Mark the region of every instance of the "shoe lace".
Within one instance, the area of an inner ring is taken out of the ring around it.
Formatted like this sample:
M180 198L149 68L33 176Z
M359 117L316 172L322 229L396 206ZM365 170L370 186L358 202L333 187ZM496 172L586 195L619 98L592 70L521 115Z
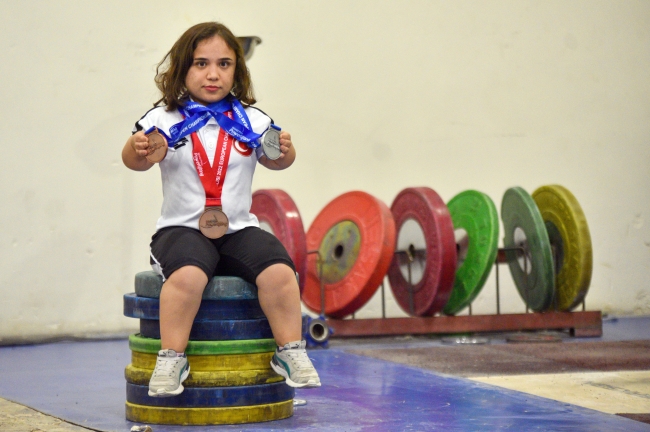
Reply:
M305 367L309 367L311 362L310 362L309 358L306 353L306 350L302 349L293 349L287 351L287 355L294 363L297 369L300 369Z
M174 369L177 364L180 360L178 357L173 359L165 359L161 358L157 359L157 364L153 376L164 376L173 377L175 374Z

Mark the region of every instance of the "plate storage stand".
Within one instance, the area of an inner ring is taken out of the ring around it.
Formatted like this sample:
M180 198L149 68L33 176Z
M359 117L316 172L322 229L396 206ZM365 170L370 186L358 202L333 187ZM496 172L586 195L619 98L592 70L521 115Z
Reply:
M327 236L322 235L310 243L310 232L307 236L309 263L307 292L311 294L306 306L323 317L327 323L316 327L322 333L324 327L332 338L402 335L538 331L546 330L567 331L573 337L602 337L602 312L586 310L585 297L591 274L591 245L584 215L572 194L561 186L553 185L540 187L531 197L520 187L509 188L503 198L501 212L505 230L503 247L497 247L498 223L496 208L487 195L471 190L460 193L448 203L456 247L453 251L448 248L448 216L436 193L429 188L407 188L398 195L391 208L396 228L391 268L386 271L396 300L409 317L386 318L384 280L380 280L376 287L381 293L381 318L355 319L354 312L375 292L366 287L362 301L347 309L336 309L339 299L328 284L327 263L331 254L346 248L344 236L323 248ZM507 263L525 307L523 313L501 313L500 267ZM493 266L495 271L496 285L495 314L472 315L472 302L488 278ZM456 278L449 295L449 278L436 266L453 256ZM340 221L329 220L320 229L325 231ZM443 254L449 249L448 255L431 260L432 253ZM346 263L351 274L359 273L353 267L354 263ZM469 315L455 315L467 306ZM354 303L358 297L352 288L354 299L346 304ZM439 301L441 297L450 299L446 304Z
M285 383L284 379L271 369L270 362L276 346L270 328L257 299L257 288L241 279L233 277L215 277L208 283L190 333L190 338L186 352L191 372L183 385L185 389L179 396L155 398L148 396L148 384L156 364L157 354L161 347L159 321L159 298L163 282L161 277L153 271L144 271L135 276L135 293L124 294L124 316L140 319L140 333L129 336L129 342L132 358L125 370L126 386L126 420L139 423L178 425L210 425L252 423L284 419L293 415L294 390Z

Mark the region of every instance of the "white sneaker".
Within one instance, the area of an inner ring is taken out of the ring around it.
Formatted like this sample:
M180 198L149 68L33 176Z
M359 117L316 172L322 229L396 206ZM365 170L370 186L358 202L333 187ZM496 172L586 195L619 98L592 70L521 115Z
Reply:
M288 385L292 387L301 388L307 388L320 387L321 383L317 372L314 367L305 350L306 344L304 340L289 343L282 347L277 348L271 360L271 366L274 371L285 378Z
M155 368L149 383L149 388L148 395L152 397L168 397L178 395L183 392L184 388L182 382L186 380L189 374L190 369L186 355L179 356L171 349L159 351Z

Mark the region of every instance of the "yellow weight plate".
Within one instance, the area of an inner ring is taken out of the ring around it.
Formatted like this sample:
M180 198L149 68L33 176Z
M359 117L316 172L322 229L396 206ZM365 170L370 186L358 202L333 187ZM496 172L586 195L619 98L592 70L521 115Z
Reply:
M270 368L270 362L274 352L267 352L265 353L241 354L211 355L188 355L187 357L192 372L215 371L265 370ZM137 368L154 370L155 367L157 355L135 351L132 351L132 365Z
M262 370L213 371L194 371L190 363L190 372L188 378L184 381L184 385L188 387L219 387L242 386L276 383L285 379L269 368ZM133 384L147 385L154 370L134 367L133 365L128 365L125 370L125 375L126 381Z
M556 266L555 272L557 308L562 311L567 311L573 309L583 301L587 293L591 280L593 265L592 244L586 219L581 207L573 194L561 185L547 185L537 189L532 196L539 209L546 226L554 253Z
M133 422L155 424L184 425L208 425L253 423L284 419L293 416L293 399L286 401L268 404L233 407L211 408L169 408L145 406L126 402L126 419Z

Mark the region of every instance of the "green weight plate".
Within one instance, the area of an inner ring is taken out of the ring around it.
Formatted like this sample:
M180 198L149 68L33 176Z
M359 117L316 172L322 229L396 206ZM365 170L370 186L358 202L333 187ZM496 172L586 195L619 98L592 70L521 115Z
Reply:
M473 301L480 292L495 262L498 249L499 222L496 206L489 196L481 192L473 190L468 190L456 195L447 205L450 213L455 231L461 240L457 245L459 260L459 265L456 272L454 284L449 300L443 310L446 315L453 315L461 311Z
M188 355L241 354L249 353L270 352L275 350L277 346L274 339L254 339L252 340L203 341L189 341L185 353ZM157 353L161 348L160 340L141 337L139 334L129 336L129 346L132 351L148 353Z
M554 294L554 274L553 261L550 242L544 222L535 202L531 196L521 187L513 187L506 191L503 198L501 208L501 215L504 227L504 244L509 267L516 286L522 298L528 307L534 311L545 311L552 305ZM524 252L509 250L514 248L523 248Z
M236 300L257 299L257 287L247 282L240 278L231 276L218 276L211 278L203 292L202 299L217 300ZM135 279L135 292L139 297L159 298L163 283L162 277L153 271L144 271L136 274Z
M210 408L176 408L144 406L126 402L126 419L133 422L155 424L182 425L201 425L234 424L253 423L283 419L293 416L293 400L276 403L234 407Z
M190 372L188 378L182 383L187 387L219 387L242 386L265 384L273 383L281 381L285 379L269 368L265 370L202 371L194 371L193 365L190 361ZM148 385L154 369L144 369L135 367L131 364L126 367L125 372L126 381L133 384L144 385Z
M270 362L274 352L260 352L262 353L242 354L212 355L188 355L187 357L191 367L191 372L235 371L254 370L271 370ZM132 350L131 357L132 366L137 368L154 370L157 358L157 353L145 353Z
M591 238L586 219L581 207L573 194L564 187L557 185L549 185L538 188L532 195L539 209L546 226L556 263L556 280L555 278L557 308L562 311L568 311L574 308L584 300L590 284L593 266L593 258Z

